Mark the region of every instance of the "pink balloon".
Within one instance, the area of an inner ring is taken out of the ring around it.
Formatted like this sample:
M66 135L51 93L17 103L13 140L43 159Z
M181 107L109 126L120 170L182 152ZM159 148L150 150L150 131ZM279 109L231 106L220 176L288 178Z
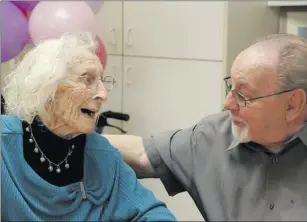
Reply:
M107 52L105 47L100 37L98 36L96 36L96 41L98 42L98 46L96 52L96 53L100 60L103 65L104 69L106 69L107 59Z
M6 1L2 1L4 2L0 2L0 10L1 32L1 42L0 40L1 48L1 62L5 62L13 58L19 54L24 48L26 44L29 39L28 26L28 22L25 17L19 9L13 3Z
M93 1L85 1L91 8L94 13L97 14L97 13L101 8L103 4L103 1L101 0L97 0Z
M38 3L38 1L10 1L14 4L20 8L27 10L33 10L33 9Z
M81 32L85 31L90 32L96 35L96 25L95 16L90 7L85 2L81 1L41 1L33 10L30 17L29 22L29 28L30 36L34 44L37 44L39 41L52 38L58 38L63 34L67 32Z

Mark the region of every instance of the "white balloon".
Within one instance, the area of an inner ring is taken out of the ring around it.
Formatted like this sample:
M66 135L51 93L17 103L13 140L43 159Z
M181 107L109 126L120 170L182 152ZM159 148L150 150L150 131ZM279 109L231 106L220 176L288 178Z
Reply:
M98 0L94 1L85 1L91 8L94 13L96 14L101 8L103 4L103 0Z

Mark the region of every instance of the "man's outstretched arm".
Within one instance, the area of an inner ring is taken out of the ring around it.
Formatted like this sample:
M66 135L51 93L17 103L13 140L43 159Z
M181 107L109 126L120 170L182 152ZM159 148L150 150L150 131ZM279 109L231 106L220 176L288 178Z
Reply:
M112 145L117 149L118 149L122 156L125 162L134 170L136 174L138 179L145 178L157 178L159 177L152 166L149 160L144 147L143 140L140 136L128 135L102 135L107 138Z
M170 195L175 195L178 193L186 191L186 189L191 187L192 181L193 169L194 147L196 143L195 134L194 132L196 127L195 125L185 129L170 130L152 135L145 138L143 137L132 135L104 135L116 149L118 149L125 162L134 170L138 178L159 178Z

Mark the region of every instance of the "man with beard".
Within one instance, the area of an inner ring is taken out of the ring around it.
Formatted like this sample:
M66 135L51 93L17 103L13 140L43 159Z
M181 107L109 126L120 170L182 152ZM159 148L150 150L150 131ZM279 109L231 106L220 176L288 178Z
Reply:
M186 191L190 194L206 221L242 221L246 220L263 221L273 220L278 221L293 221L306 220L307 216L307 100L307 41L291 34L275 34L266 37L254 43L244 50L236 57L231 70L231 76L224 79L226 86L229 91L224 103L225 111L206 117L196 124L188 128L165 132L145 138L127 135L106 135L110 141L121 153L125 160L135 171L139 178L160 178L169 194L173 195Z

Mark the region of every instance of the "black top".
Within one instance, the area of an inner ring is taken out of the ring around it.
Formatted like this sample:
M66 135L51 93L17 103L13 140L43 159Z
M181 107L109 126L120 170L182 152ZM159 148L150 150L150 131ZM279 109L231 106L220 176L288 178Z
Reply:
M61 172L59 173L56 172L56 166L53 166L53 171L48 171L49 164L47 160L42 163L40 160L41 156L40 152L34 152L35 146L34 142L30 143L29 140L32 134L25 129L30 125L25 122L22 123L24 132L23 139L24 158L34 171L42 178L51 184L58 186L65 186L82 180L83 176L83 164L84 156L85 138L86 138L84 134L78 136L70 140L66 140L62 138L57 136L47 129L42 123L35 119L31 125L32 132L35 140L42 151L51 162L58 163L65 159L70 148L74 145L74 148L71 154L68 158L67 161L69 165L68 169L65 168L65 162L61 166Z
M3 96L2 95L1 93L1 114L5 114L5 110L4 105L5 107L5 101Z

